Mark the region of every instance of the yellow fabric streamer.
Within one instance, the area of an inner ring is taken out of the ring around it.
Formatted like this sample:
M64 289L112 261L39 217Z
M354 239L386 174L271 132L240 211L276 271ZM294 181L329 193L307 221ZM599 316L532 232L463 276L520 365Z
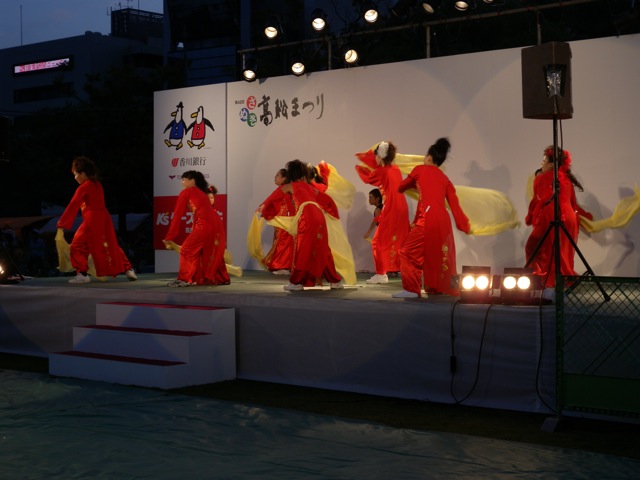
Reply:
M356 190L355 186L350 182L340 175L333 165L325 162L329 169L330 173L328 181L328 187L326 192L334 201L338 207L348 210L351 209Z
M165 241L165 245L166 249L173 250L177 253L180 254L181 249L181 245L176 244L174 241L168 240L170 241Z
M495 235L504 231L515 228L520 225L516 211L509 199L502 193L496 190L464 186L456 186L456 191L462 210L470 220L471 230L470 234L480 236Z
M579 217L580 223L583 229L590 233L595 233L608 228L624 228L640 210L640 189L635 185L633 195L622 199L615 208L611 216L605 219L591 221L584 217Z
M243 277L243 272L242 268L233 264L233 260L231 252L227 249L225 249L224 254L224 260L227 271L229 274L238 277Z
M357 281L355 269L355 263L351 247L346 234L343 228L341 221L324 212L328 230L329 239L329 243L337 272L342 276L346 285L355 285Z
M258 261L261 266L266 269L266 267L261 260L264 258L261 239L261 234L264 224L264 219L254 212L247 234L247 242L248 252L251 257Z
M404 175L408 175L416 166L423 165L424 163L425 156L421 155L403 154L397 153L395 157L394 162L399 168Z
M75 270L72 266L70 260L70 247L66 240L64 236L64 231L62 228L58 228L55 238L55 242L58 255L58 264L59 262L58 271L65 273L71 272Z

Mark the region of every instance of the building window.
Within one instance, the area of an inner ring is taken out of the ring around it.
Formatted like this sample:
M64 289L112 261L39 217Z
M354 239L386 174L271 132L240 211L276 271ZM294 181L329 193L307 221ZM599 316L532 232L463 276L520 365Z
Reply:
M18 89L14 90L14 103L23 103L41 101L51 100L69 97L73 95L73 84L70 82L63 82L50 85Z

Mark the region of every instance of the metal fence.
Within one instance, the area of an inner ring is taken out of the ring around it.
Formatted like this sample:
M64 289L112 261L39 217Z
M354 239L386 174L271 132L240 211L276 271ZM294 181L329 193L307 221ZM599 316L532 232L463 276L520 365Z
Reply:
M580 411L623 416L640 417L640 278L628 278L584 276L580 277L564 277L565 293L557 303L557 361L558 381L557 398L559 411Z

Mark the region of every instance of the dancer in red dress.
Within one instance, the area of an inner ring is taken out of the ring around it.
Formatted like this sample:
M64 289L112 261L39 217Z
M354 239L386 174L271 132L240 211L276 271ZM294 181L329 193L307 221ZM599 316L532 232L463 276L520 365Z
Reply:
M404 195L397 190L402 180L402 175L399 169L394 163L396 148L394 143L383 141L375 149L356 155L366 165L357 165L356 170L361 179L366 183L377 187L382 194L384 207L378 221L378 225L372 241L372 247L376 274L366 281L371 284L384 284L389 282L387 272L396 272L400 270L400 264L398 253L409 232L409 218L407 201Z
M551 230L540 246L543 237L554 219L554 165L553 146L549 146L544 151L540 172L535 178L533 186L533 197L529 205L525 223L533 227L532 231L525 245L525 252L528 265L533 268L535 274L541 276L546 288L553 288L555 283L554 235ZM592 215L580 208L576 202L575 187L582 191L582 186L571 172L571 157L569 152L558 148L556 157L558 162L558 170L560 218L573 240L577 243L579 230L578 214L588 218ZM560 239L560 271L562 275L577 275L574 269L574 262L575 250L569 239L561 232Z
M87 275L89 268L88 260L90 254L94 263L97 277L115 276L124 272L129 280L138 280L128 259L118 244L113 222L105 204L103 187L98 178L97 168L92 160L83 156L74 159L72 163L72 172L79 185L72 199L59 220L57 225L59 232L72 227L79 210L81 211L83 221L74 235L70 248L70 261L77 274L68 283L80 284L89 283L91 278Z
M272 247L261 261L272 274L288 274L293 260L294 242L293 236L283 229L278 227L274 227L274 233ZM291 194L286 194L283 198L277 216L291 216L295 214L295 208ZM281 186L288 182L286 169L280 169L275 176L274 181L277 186Z
M440 138L429 149L424 161L424 165L416 166L399 187L400 193L412 187L418 190L419 198L415 217L409 234L399 253L400 259L403 290L393 295L394 298L413 298L420 297L423 284L427 294L439 294L458 295L460 291L452 287L451 280L457 273L455 245L451 223L445 200L448 204L458 229L469 234L470 228L469 220L460 207L455 188L449 179L439 168L445 160L450 149L450 144L447 138Z
M307 166L299 160L294 160L287 163L286 168L290 183L284 184L278 188L261 204L260 211L264 219L269 220L277 216L282 202L286 194L291 194L295 205L297 221L294 248L293 261L289 284L283 287L288 291L303 290L304 287L312 287L321 281L323 277L329 282L332 289L343 288L340 275L337 273L329 244L328 232L323 210L335 218L339 218L337 207L334 201L327 195L313 187L307 182L308 174Z
M180 232L182 218L188 210L192 212L192 226L191 231L180 247L180 265L177 279L167 285L174 287L181 287L196 284L229 284L229 278L224 265L224 252L226 245L222 223L216 210L212 206L208 196L209 186L201 172L192 170L182 174L182 183L183 189L178 197L174 211L168 231L163 241L169 250ZM225 269L222 272L220 265Z
M213 228L214 232L213 239L213 253L210 262L203 262L202 267L208 265L209 271L196 274L196 282L199 284L204 284L225 285L230 283L230 279L229 274L225 260L225 253L227 242L226 230L220 213L215 206L215 196L218 192L214 185L210 185L207 190L207 195L215 214L213 218Z

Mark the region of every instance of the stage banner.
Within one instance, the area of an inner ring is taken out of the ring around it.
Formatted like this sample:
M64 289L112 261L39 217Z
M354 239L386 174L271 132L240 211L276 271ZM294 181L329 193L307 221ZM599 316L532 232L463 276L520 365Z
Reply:
M174 272L178 270L179 258L174 252L165 250L162 241L170 223L177 197L181 190L181 176L185 171L196 170L203 173L207 181L218 189L214 204L220 213L226 226L227 165L226 160L226 84L219 84L156 92L154 98L154 228L155 272ZM190 231L192 218L190 212L185 212L180 221L184 224L178 242L179 244Z

